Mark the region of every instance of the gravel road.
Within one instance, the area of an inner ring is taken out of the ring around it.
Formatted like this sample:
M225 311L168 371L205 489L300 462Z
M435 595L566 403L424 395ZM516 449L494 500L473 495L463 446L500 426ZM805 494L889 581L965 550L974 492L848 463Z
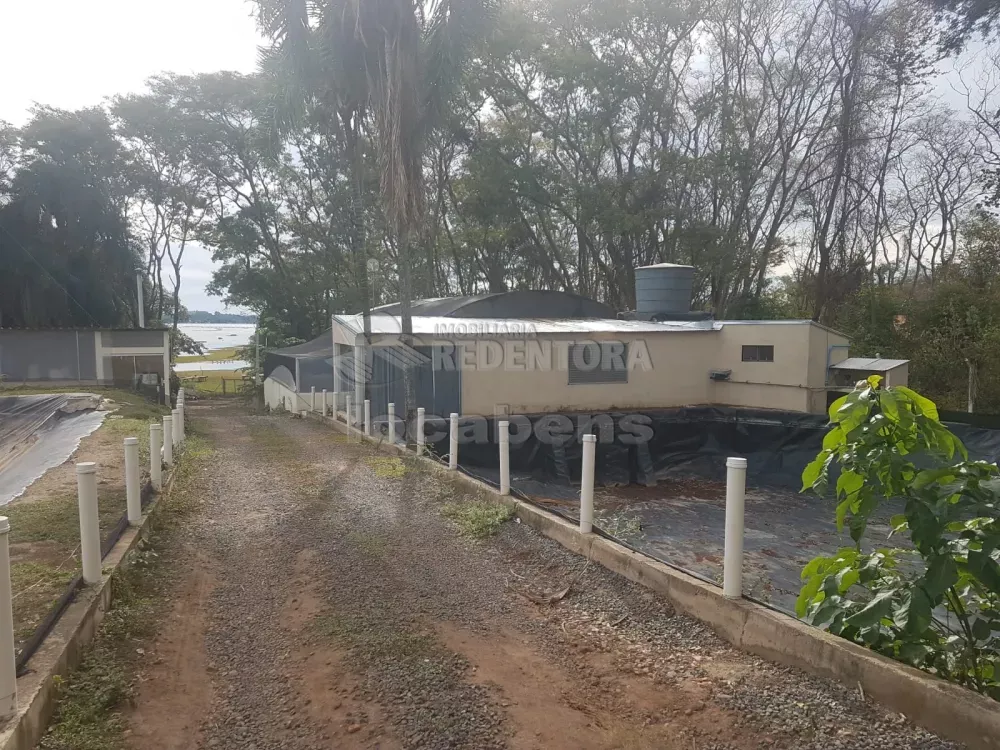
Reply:
M285 416L249 416L234 407L191 403L188 408L196 428L215 441L217 471L205 487L201 507L185 536L172 612L148 650L136 707L129 716L131 744L144 750L207 748L262 750L443 748L727 750L757 748L862 748L935 750L954 747L865 701L857 690L803 675L732 650L697 622L674 613L665 600L586 561L512 520L488 541L468 539L440 512L444 503L471 500L452 481L352 442L319 424Z

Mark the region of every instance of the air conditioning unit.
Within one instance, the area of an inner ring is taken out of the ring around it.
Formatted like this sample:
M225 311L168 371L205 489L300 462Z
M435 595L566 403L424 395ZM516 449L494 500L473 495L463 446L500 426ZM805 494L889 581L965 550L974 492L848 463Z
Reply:
M709 375L710 379L714 381L729 381L731 374L731 369L722 370L714 369L709 371Z

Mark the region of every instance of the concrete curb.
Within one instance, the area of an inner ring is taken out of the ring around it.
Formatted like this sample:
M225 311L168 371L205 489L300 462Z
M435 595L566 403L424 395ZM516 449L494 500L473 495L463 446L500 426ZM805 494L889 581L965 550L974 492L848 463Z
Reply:
M722 639L743 650L808 673L837 680L851 686L861 685L866 695L937 735L978 750L1000 750L1000 705L996 701L893 660L783 614L743 599L738 600L723 598L721 590L673 568L597 535L582 535L576 526L549 512L515 498L497 495L497 488L444 466L429 458L421 458L428 466L473 488L493 494L499 501L515 510L523 522L564 547L666 597L678 611L708 624ZM313 414L309 417L333 426L337 430L388 451L417 458L414 453L402 445L379 444L333 418Z
M112 602L113 592L112 577L119 568L126 564L130 555L151 528L151 520L162 499L171 492L176 471L171 469L161 492L148 506L139 526L127 528L102 563L103 575L99 584L81 589L76 600L66 609L41 646L28 663L29 672L17 680L18 696L18 712L6 724L0 734L0 750L32 750L45 734L55 710L58 693L56 678L68 675L78 666L86 646L90 643Z

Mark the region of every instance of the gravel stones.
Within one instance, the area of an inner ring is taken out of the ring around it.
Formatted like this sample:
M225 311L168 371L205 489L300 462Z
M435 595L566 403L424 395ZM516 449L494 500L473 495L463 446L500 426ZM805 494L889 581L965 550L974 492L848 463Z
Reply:
M954 747L863 700L856 690L776 666L729 648L702 624L675 613L664 599L571 553L521 524L508 523L488 542L466 541L438 511L441 503L467 491L405 459L401 476L371 469L372 447L342 441L332 430L307 420L247 416L231 408L191 405L192 416L216 439L217 469L205 489L205 509L188 533L213 561L217 578L206 642L215 697L202 730L202 747L238 750L328 750L332 748L504 748L517 735L521 747L532 707L513 684L502 689L479 678L476 661L444 645L441 625L479 634L487 642L501 634L528 647L558 679L552 698L578 719L579 742L568 737L559 747L611 748L615 736L627 736L633 748L692 747L701 750L745 750L750 747L950 750ZM317 659L344 672L325 686L307 682L302 672ZM570 586L570 593L550 605L535 601Z

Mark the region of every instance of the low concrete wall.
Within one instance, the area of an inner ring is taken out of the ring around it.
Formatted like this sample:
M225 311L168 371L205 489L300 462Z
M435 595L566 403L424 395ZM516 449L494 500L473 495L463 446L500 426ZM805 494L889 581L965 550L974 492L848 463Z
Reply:
M736 647L778 663L855 686L860 684L866 694L885 706L942 737L982 750L1000 750L1000 704L983 696L910 667L750 601L725 599L720 589L655 560L595 534L581 534L576 526L549 512L515 498L496 495L499 501L514 509L523 522L572 551L666 597L678 611L708 624L719 636ZM452 472L431 458L424 459L429 466L474 488L496 493L496 488L459 472ZM362 433L337 420L310 415L361 440ZM378 447L393 453L412 455L405 447L381 442Z
M149 532L151 521L161 499L171 491L175 474L171 471L166 479L161 495L148 506L140 527L129 527L102 562L104 573L100 584L81 590L77 600L68 607L28 664L30 671L17 680L18 698L18 710L16 715L8 721L0 733L0 750L33 750L46 732L55 710L58 693L56 678L70 674L78 665L86 647L90 643L112 602L113 586L111 580L115 572L128 562L128 558L139 542Z

